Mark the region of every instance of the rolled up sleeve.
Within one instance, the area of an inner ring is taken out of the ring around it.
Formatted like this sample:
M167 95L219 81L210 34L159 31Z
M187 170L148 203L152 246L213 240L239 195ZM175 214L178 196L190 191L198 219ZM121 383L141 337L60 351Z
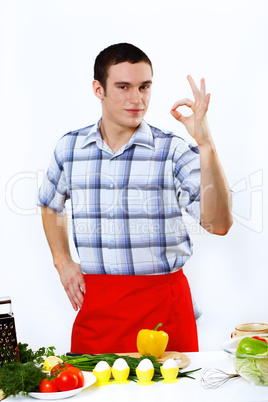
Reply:
M174 176L175 174L175 184L177 193L177 197L180 208L184 210L197 221L200 222L200 184L201 178L200 165L200 161L198 147L189 144L187 148L184 153L180 155L175 165Z
M65 203L69 196L69 191L65 173L63 165L61 162L57 152L57 147L55 150L41 187L39 188L38 195L37 205L41 207L47 206L62 216L65 214Z

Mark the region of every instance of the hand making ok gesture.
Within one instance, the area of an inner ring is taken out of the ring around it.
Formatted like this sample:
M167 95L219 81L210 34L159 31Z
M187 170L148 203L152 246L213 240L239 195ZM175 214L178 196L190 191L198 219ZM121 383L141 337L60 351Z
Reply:
M200 91L194 81L190 75L188 75L187 78L192 89L195 101L193 101L187 98L182 99L176 102L171 109L171 113L174 118L182 123L185 127L189 133L196 141L199 146L206 144L207 142L211 140L210 132L206 116L210 99L210 93L206 94L205 79L201 78ZM186 106L192 109L193 113L188 117L183 115L176 109L182 106Z

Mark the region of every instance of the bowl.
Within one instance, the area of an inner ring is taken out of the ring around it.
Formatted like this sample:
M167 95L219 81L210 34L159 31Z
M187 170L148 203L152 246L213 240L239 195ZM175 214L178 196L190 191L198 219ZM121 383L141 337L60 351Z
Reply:
M238 354L236 351L239 344L242 339L247 336L242 336L240 337L236 337L229 340L223 344L223 349L228 355L230 360L231 360L236 371L240 376L252 384L266 386L268 386L268 356L255 354L256 355L242 354ZM264 334L261 334L261 337L266 339L268 342L268 333ZM248 336L251 338L252 336Z
M262 334L266 334L268 331L268 324L260 323L244 323L246 324L241 324L236 326L234 331L231 335L231 337L252 336L262 336Z

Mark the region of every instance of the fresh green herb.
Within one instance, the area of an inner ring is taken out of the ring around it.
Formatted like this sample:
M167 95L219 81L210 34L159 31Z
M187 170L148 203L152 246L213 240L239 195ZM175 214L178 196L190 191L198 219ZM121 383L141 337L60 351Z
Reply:
M6 398L11 395L14 396L20 393L26 395L30 392L38 391L40 383L46 376L41 367L36 366L34 362L30 362L23 364L19 362L14 363L7 363L0 368L0 388L3 392Z
M47 357L55 354L54 352L56 348L52 346L47 348L43 347L40 348L36 351L34 351L30 348L29 348L27 343L18 343L18 348L19 358L21 363L34 362L38 364L42 364L46 358Z
M154 368L154 374L153 381L159 381L163 379L160 369L161 363L157 362L155 356L143 356L139 359L125 355L125 356L109 353L106 354L92 355L85 354L80 356L68 356L64 355L59 357L64 361L73 365L73 366L85 371L93 371L96 365L100 361L106 361L111 368L115 360L119 358L123 358L129 365L130 369L129 379L134 381L138 381L136 374L136 368L142 359L148 358L152 361ZM194 370L183 372L179 371L178 377L185 377L194 379L190 374L201 369L200 368Z

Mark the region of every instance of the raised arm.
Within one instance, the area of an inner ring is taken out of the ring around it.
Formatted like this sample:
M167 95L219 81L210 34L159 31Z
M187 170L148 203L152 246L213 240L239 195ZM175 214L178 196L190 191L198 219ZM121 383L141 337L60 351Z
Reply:
M80 265L74 262L71 257L69 246L67 224L67 214L60 216L49 207L41 207L44 230L51 251L54 264L59 274L63 286L70 300L73 307L76 311L82 306L85 290L85 284Z
M200 222L203 227L212 234L225 235L229 230L232 225L231 202L231 196L229 187L222 167L220 163L210 131L206 115L211 95L206 93L205 80L201 79L200 89L199 90L191 76L187 77L192 89L195 101L188 99L183 99L176 102L171 109L171 113L175 119L181 122L186 128L189 133L196 141L198 145L200 154L201 179L200 200L200 207L201 215ZM193 111L192 115L187 117L182 114L176 109L181 106L187 106Z

